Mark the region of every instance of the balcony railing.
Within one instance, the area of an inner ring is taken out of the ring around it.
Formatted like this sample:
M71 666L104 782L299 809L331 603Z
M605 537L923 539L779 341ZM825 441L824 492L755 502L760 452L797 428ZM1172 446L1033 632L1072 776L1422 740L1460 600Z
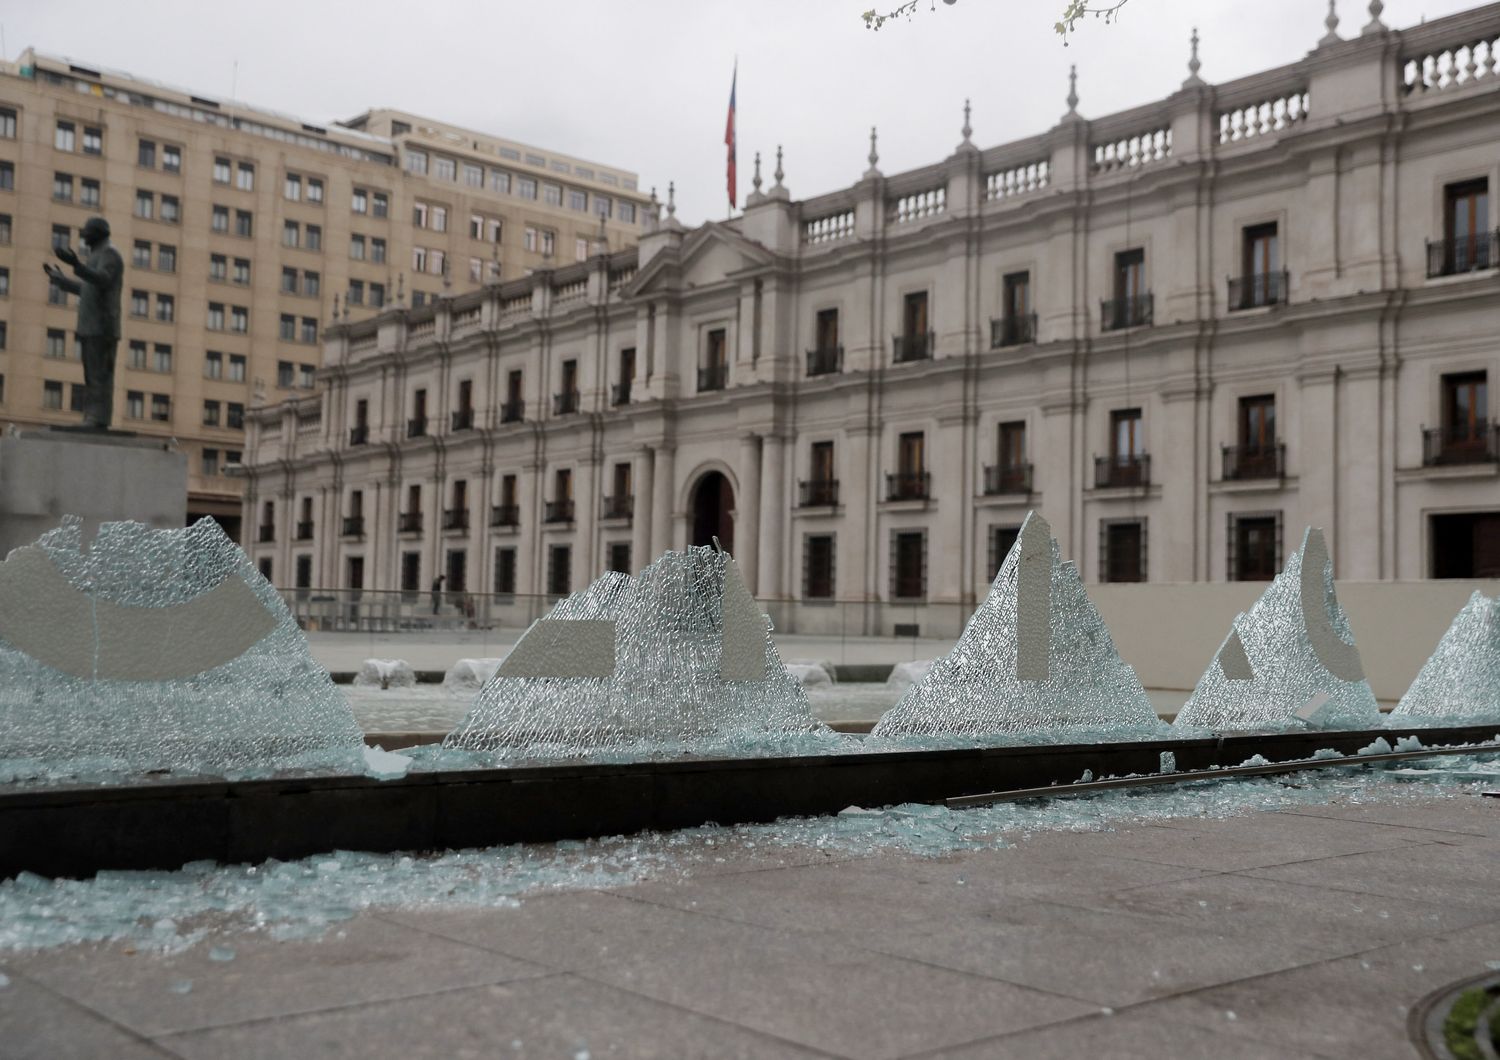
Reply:
M1285 270L1278 272L1252 274L1228 279L1228 307L1232 311L1282 304L1288 301L1289 285L1289 273Z
M469 510L466 506L462 508L446 508L443 513L443 530L467 530L469 526Z
M1032 490L1032 475L1033 467L1031 463L989 465L984 468L984 495L1029 494Z
M407 427L407 438L416 438L425 436L427 432L428 419L425 417L412 418L408 420Z
M559 500L557 501L546 501L544 511L544 522L551 524L562 523L571 523L574 519L574 500Z
M893 336L893 362L898 364L931 359L935 345L935 332L929 331L924 333Z
M275 539L275 529L274 524L263 524L258 527L258 532L257 539L259 543L272 543Z
M470 408L462 408L451 413L451 431L455 432L473 429L474 423L474 410Z
M1281 478L1285 472L1284 460L1285 450L1284 442L1259 445L1222 445L1222 478L1227 481Z
M1500 267L1500 230L1491 232L1442 240L1428 240L1427 245L1427 274L1429 278L1454 275Z
M991 348L997 348L1027 344L1035 342L1037 333L1037 314L1032 313L1023 315L991 319Z
M630 519L633 515L633 494L621 494L604 497L601 518L608 519Z
M312 540L314 536L314 526L313 521L307 520L297 522L295 529L295 540L304 541Z
M699 367L697 375L697 392L717 391L725 389L727 382L727 364L720 363Z
M1109 331L1140 326L1150 326L1153 321L1153 295L1149 293L1130 297L1101 301L1101 330Z
M555 415L560 415L576 414L580 408L580 392L575 389L555 394L553 406Z
M837 507L839 500L839 479L814 479L799 482L799 508Z
M398 532L405 533L418 533L423 529L423 513L419 511L403 512L398 514Z
M631 404L632 387L631 383L617 383L612 386L611 393L611 405L617 407Z
M901 472L886 474L887 486L886 499L892 501L915 500L925 500L930 498L930 472Z
M500 410L500 423L505 424L523 422L525 403L520 399L502 404Z
M1096 457L1095 464L1095 488L1128 488L1149 486L1150 480L1150 456L1145 454Z
M517 527L519 523L519 506L515 504L501 504L492 506L490 521L490 527Z
M842 344L834 347L824 348L815 348L806 352L807 364L806 374L809 377L842 372L843 350Z
M365 424L355 426L350 429L349 446L358 446L367 444L369 439L369 426Z
M1481 420L1471 424L1466 423L1447 427L1423 430L1423 466L1437 466L1494 463L1500 462L1500 425Z
M352 516L343 518L342 527L342 534L346 537L354 537L363 536L365 529L365 521L363 516Z

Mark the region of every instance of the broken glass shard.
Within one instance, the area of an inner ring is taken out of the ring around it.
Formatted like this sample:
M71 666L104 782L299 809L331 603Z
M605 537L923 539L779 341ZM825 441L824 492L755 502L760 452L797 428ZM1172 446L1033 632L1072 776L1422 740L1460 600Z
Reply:
M1489 598L1476 590L1456 617L1387 721L1393 725L1411 725L1414 721L1443 725L1484 724L1500 720L1500 598Z

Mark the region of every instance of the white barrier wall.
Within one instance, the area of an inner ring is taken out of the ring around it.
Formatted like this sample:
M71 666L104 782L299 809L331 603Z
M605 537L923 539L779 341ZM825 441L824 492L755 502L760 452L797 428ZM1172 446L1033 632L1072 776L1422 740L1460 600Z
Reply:
M1108 626L1121 657L1135 668L1146 688L1192 689L1213 657L1236 614L1249 608L1265 588L1265 583L1219 583L1145 584L1091 584L1086 588ZM1500 592L1500 581L1436 580L1415 582L1336 582L1336 592L1356 637L1367 678L1378 699L1395 701L1405 692L1455 616L1475 589L1493 597Z

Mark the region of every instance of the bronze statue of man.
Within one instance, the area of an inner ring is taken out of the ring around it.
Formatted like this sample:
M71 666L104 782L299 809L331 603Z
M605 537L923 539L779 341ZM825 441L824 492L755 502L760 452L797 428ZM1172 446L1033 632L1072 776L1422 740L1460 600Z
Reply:
M76 333L81 344L84 373L84 427L108 429L112 419L114 367L120 331L121 293L124 267L122 257L109 242L110 226L103 217L92 217L83 226L82 238L89 252L85 261L70 247L61 244L55 248L55 255L72 268L78 279L69 278L56 265L44 264L44 270L53 282L67 292L80 295Z

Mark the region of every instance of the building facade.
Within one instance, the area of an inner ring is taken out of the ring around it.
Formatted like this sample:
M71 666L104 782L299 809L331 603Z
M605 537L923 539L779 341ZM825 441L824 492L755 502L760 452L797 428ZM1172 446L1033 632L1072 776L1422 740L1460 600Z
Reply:
M653 212L638 248L330 329L321 372L324 393L252 412L245 520L257 529L250 551L279 586L424 594L437 575L455 592L555 595L580 588L605 568L637 570L665 549L720 539L784 630L951 633L984 592L1028 508L1040 510L1087 581L1269 579L1308 525L1325 527L1340 579L1494 576L1500 569L1500 466L1491 382L1500 368L1500 251L1493 189L1500 174L1499 4L1397 32L1372 19L1352 38L1330 32L1302 61L1222 85L1190 77L1166 100L1091 121L1069 110L1050 131L985 150L964 138L952 156L920 170L884 176L872 132L868 171L854 186L797 202L781 182L750 195L743 217L690 230ZM855 628L831 601L859 603Z
M238 528L241 482L224 471L242 459L246 408L314 391L322 329L333 319L359 321L394 303L414 304L590 255L600 240L617 249L635 243L645 204L634 174L396 112L373 111L341 125L320 126L26 51L16 63L0 65L0 421L24 426L75 423L83 373L73 332L76 301L51 286L39 267L60 239L78 245L81 225L93 214L107 217L126 266L115 402L117 428L176 438L189 456L189 516L212 515Z

